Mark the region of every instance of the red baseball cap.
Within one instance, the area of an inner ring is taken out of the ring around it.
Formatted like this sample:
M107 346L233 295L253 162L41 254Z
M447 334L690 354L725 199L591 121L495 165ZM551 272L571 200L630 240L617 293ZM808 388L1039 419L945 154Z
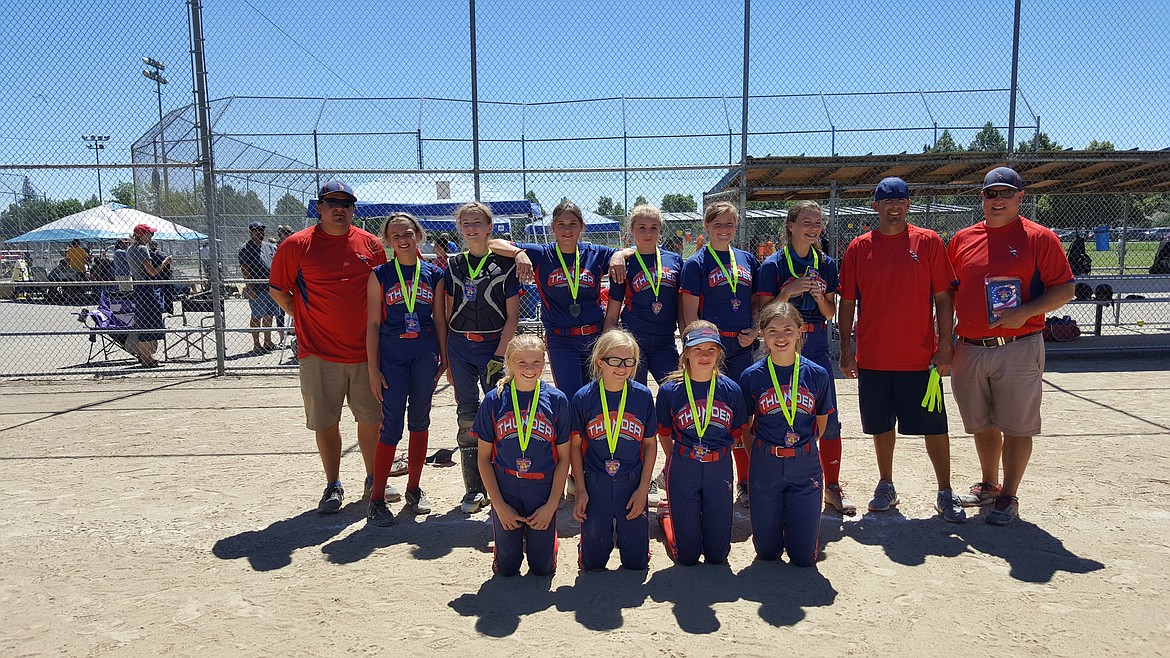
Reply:
M134 227L133 231L134 235L146 233L153 234L158 230L146 224L139 224Z

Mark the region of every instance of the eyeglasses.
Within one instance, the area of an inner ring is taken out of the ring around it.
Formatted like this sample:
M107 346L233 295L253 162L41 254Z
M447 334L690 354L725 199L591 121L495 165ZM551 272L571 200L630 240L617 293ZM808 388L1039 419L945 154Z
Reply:
M633 358L609 357L601 358L601 361L614 368L622 367L631 368L637 365L637 359Z
M994 198L1010 199L1017 195L1019 191L1014 189L988 189L982 191L982 194L985 199L996 199Z
M327 198L321 200L321 205L332 208L353 208L355 204L353 200Z

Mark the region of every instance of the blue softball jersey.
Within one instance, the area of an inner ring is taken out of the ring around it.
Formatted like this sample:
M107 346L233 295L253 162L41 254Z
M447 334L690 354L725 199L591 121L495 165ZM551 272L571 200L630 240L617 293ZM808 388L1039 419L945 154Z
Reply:
M635 255L627 259L626 281L622 283L610 283L610 300L622 302L621 324L637 335L672 335L676 333L678 320L678 291L684 262L679 254L661 249L662 268L658 296L654 293L651 278L659 278L657 256L653 254L642 254L645 270Z
M731 275L729 252L715 252L719 260L715 260L710 250L705 247L686 260L683 269L680 291L700 298L698 318L712 322L723 332L740 331L752 327L752 315L751 298L754 292L758 275L758 263L753 256L742 250L732 247L735 256L738 279L734 295L731 290L731 284L723 274L724 269Z
M835 402L829 375L825 369L808 359L802 357L799 367L795 416L792 428L799 437L790 441L788 434L790 427L782 408L783 403L791 405L790 391L794 366L774 366L776 381L780 386L779 394L775 389L765 358L749 366L741 375L740 384L749 413L754 416L753 431L757 440L771 446L788 447L800 446L816 440L816 416L829 414L835 409Z
M542 473L551 478L557 462L555 445L565 443L570 439L572 424L568 398L550 383L540 381L540 395L532 425L532 434L526 451L521 451L517 420L515 415L509 386L505 386L502 393L495 388L490 389L481 404L472 426L472 435L493 445L492 460L496 470L517 470L517 460L523 457L532 461L527 473ZM517 391L517 402L526 424L534 391Z
M718 449L731 446L744 426L748 415L741 389L735 381L720 373L717 378L710 420L701 443L709 449ZM669 381L659 389L656 406L659 435L670 434L676 444L692 447L699 441L684 382ZM706 401L710 382L692 382L692 391L699 416L706 414Z
M560 329L601 324L604 318L604 311L600 304L600 284L615 250L609 247L580 242L577 247L580 258L580 284L575 302L569 286L569 276L576 276L577 254L562 254L558 257L556 244L516 243L517 247L523 249L533 264L534 276L542 302L542 321L546 329ZM581 307L576 317L570 313L570 306L575 303ZM561 265L561 258L568 269L568 277Z
M415 267L421 267L417 297L413 311L417 315L421 331L434 331L432 304L437 286L443 277L443 271L437 267L420 259L415 265L400 265L405 286L400 283L394 260L376 267L374 272L382 288L383 303L381 333L394 336L398 336L407 332L406 321L407 309L403 289L411 290L413 286Z
M818 254L816 259L812 258L815 251L811 249L807 259L803 259L792 252L792 268L790 269L785 254L787 246L767 257L759 269L756 292L771 297L776 297L784 285L794 278L803 277L810 268L815 269L818 281L825 286L825 293L835 293L839 286L838 264L831 256ZM827 321L810 293L804 293L790 302L800 310L805 322L822 322Z
M656 413L653 396L646 386L629 380L624 413L619 421L617 415L622 395L621 391L605 392L611 423L620 422L616 451L611 455L603 419L600 382L591 382L582 387L574 396L571 403L573 425L572 434L581 437L585 472L608 474L605 462L613 458L619 462L619 470L614 475L627 473L641 468L643 439L647 437L653 437L657 429Z

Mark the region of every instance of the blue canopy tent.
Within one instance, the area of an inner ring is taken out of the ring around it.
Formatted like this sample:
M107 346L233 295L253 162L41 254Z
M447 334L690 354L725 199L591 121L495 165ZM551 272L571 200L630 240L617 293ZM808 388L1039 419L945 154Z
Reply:
M617 221L588 211L582 211L585 225L585 233L619 233L622 225ZM546 218L532 222L526 226L525 231L529 236L545 236L549 234L552 220L551 216Z
M430 231L457 232L453 215L465 202L451 203L383 203L358 201L355 208L355 220L383 218L397 212L406 212L418 218L424 229ZM522 217L539 216L539 207L526 200L488 201L483 202L492 210L494 216L493 233L504 233L512 231L509 217ZM309 201L307 217L314 219L318 218L316 199Z

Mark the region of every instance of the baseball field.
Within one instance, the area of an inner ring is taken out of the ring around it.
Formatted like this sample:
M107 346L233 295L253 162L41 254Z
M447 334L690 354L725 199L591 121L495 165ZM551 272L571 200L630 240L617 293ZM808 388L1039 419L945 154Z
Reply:
M426 467L422 481L435 510L423 518L401 513L394 528L366 528L360 495L363 467L348 422L342 472L349 496L340 515L320 516L314 511L324 483L312 436L305 428L295 376L232 378L134 378L0 382L0 481L5 482L0 537L0 655L719 655L1170 655L1170 358L1101 360L1052 359L1045 379L1044 428L1020 493L1021 520L1008 527L990 527L975 510L966 525L946 524L933 513L934 483L921 439L902 438L895 459L895 481L903 503L893 512L822 516L823 555L815 569L754 561L747 511L737 508L730 565L681 567L670 562L655 523L649 572L577 573L576 521L561 513L559 569L553 577L491 578L491 530L486 511L468 517L457 511L462 488L458 467ZM855 382L838 380L845 439L842 477L863 509L877 477L871 442L859 433ZM947 387L955 487L964 489L980 475L971 439L964 434ZM452 391L444 386L436 396L430 448L455 447Z

